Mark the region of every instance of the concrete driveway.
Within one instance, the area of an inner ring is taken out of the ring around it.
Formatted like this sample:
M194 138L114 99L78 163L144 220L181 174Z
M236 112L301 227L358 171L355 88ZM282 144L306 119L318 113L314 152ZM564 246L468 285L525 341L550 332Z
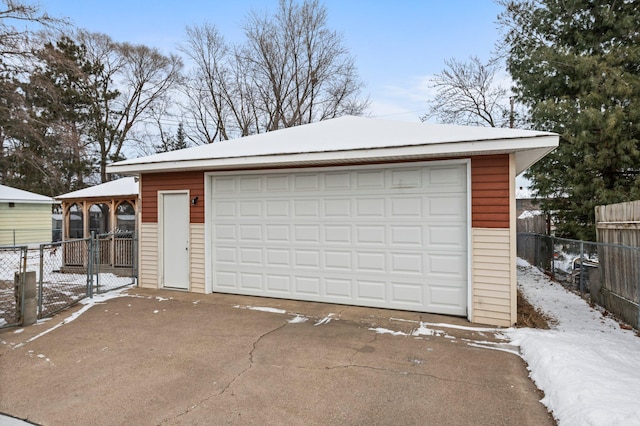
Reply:
M277 424L329 424L536 425L553 424L521 359L512 353L484 348L497 341L493 332L467 329L476 326L458 318L398 311L215 294L211 295L132 289L128 295L95 305L76 319L34 339L80 308L70 309L52 319L30 327L0 330L0 412L45 425L128 424L146 425Z

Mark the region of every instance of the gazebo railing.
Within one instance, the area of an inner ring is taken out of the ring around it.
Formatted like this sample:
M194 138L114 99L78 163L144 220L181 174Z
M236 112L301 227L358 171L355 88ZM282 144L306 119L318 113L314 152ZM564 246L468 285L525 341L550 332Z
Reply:
M132 233L112 233L96 235L90 239L69 240L64 242L64 254L63 263L64 267L87 267L88 263L88 257L90 252L94 252L94 265L98 265L110 268L132 268L134 265L134 239ZM89 250L89 244L93 245L93 250Z

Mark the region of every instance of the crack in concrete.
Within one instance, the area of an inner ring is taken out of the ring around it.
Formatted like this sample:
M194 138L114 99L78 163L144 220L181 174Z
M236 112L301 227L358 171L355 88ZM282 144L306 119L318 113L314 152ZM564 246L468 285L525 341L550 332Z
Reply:
M328 367L321 368L327 370L357 368L367 369L392 373L405 375L408 376L414 376L427 377L447 382L456 383L466 384L481 387L486 387L488 386L478 383L476 383L463 380L449 379L439 376L431 374L422 373L396 370L386 368L374 367L364 365L352 364L340 366ZM319 369L312 367L296 367L303 369Z
M239 378L252 368L254 364L253 355L259 342L265 337L285 327L288 323L287 321L279 326L262 334L253 342L251 350L248 355L249 359L249 365L241 371L219 392L202 399L188 408L184 411L176 415L171 419L165 419L162 423L164 424L187 414L194 409L214 397L223 395Z
M254 366L254 353L260 341L267 336L278 331L288 325L290 323L286 322L279 326L261 335L253 342L251 350L248 355L249 359L249 365L244 369L237 374L223 389L218 395L223 395L233 384L237 380Z

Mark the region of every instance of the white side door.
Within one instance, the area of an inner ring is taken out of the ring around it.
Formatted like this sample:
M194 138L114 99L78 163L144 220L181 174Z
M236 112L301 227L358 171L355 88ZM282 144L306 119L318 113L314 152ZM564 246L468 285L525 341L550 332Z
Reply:
M161 268L161 281L162 287L189 290L189 196L188 192L168 192L160 194L160 208L162 261Z

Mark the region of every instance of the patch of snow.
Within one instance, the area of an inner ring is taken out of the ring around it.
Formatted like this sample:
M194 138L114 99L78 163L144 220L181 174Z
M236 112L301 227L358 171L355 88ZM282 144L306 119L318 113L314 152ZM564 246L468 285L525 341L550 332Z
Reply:
M308 321L308 318L300 315L296 315L295 317L288 321L288 323L292 324L301 323Z
M23 332L24 332L24 328L21 328L16 330L15 329L14 334L19 334Z
M121 288L110 292L94 295L94 298L87 298L80 300L80 304L84 305L84 306L62 321L57 324L22 343L21 343L12 348L14 349L21 347L58 328L75 320L85 312L95 305L114 298L123 297L123 291L127 290L127 288Z
M250 310L265 312L275 313L282 314L286 314L286 310L268 307L261 307L247 306L246 308Z
M560 425L640 425L640 405L637 400L640 387L640 370L638 366L638 355L640 351L640 339L632 331L621 329L619 324L591 307L583 300L523 261L518 260L518 285L530 303L555 320L551 330L529 329L511 329L504 331L512 343L519 346L522 356L528 364L531 378L546 395L541 402L550 410Z
M333 313L329 313L326 317L320 320L313 325L315 326L327 324L331 321L332 318L330 318L334 315Z
M378 334L390 334L394 336L407 336L407 334L403 332L399 331L395 331L383 328L377 327L379 328L369 328L369 330L374 331Z
M154 310L153 313L155 314L159 313L159 310Z
M542 215L543 213L542 211L538 210L534 210L528 211L530 210L525 210L519 217L518 215L518 219L526 219L531 218Z

